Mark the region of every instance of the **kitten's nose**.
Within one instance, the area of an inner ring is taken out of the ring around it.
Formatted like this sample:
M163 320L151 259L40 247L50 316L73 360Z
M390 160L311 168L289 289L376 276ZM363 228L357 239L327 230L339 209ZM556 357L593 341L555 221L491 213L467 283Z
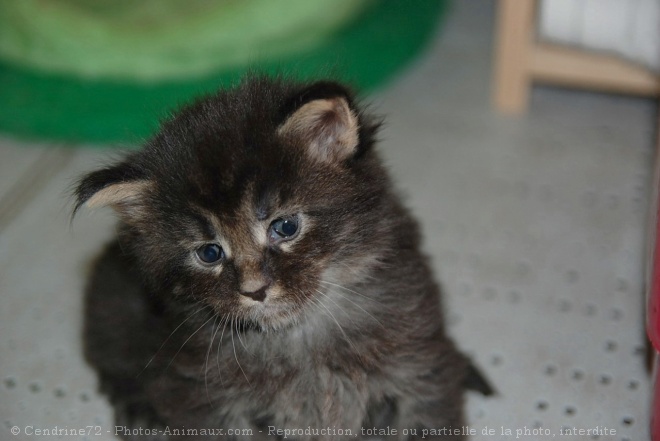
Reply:
M241 294L254 300L263 302L266 297L266 291L270 286L270 281L263 281L251 280L241 284Z

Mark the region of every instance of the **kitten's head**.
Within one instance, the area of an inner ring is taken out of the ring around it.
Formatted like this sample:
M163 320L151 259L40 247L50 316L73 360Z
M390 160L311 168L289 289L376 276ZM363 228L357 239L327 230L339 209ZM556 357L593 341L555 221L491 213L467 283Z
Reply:
M377 126L358 109L349 90L333 82L302 84L264 78L250 78L237 87L197 101L163 124L160 132L140 151L130 154L123 162L87 175L78 183L76 210L81 206L112 206L122 219L122 247L135 256L148 286L162 295L205 305L220 315L231 315L269 330L292 324L314 307L315 297L327 290L327 284L362 276L383 256L391 237L387 215L389 195L387 178L371 146Z

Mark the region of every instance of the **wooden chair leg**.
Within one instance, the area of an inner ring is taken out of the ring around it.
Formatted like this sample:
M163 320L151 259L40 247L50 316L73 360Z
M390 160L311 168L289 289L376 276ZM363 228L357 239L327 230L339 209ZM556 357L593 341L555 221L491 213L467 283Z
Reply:
M495 62L493 88L493 102L496 109L504 113L513 114L524 113L527 108L531 86L530 65L530 53L534 39L535 0L498 0L498 11L495 50Z

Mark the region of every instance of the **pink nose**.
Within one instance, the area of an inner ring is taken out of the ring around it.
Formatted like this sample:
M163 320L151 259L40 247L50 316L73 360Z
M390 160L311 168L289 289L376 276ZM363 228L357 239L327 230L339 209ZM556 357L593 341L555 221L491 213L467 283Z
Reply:
M266 296L266 291L270 284L267 284L256 290L248 292L244 291L239 292L241 293L241 294L254 300L257 301L263 302L265 300Z

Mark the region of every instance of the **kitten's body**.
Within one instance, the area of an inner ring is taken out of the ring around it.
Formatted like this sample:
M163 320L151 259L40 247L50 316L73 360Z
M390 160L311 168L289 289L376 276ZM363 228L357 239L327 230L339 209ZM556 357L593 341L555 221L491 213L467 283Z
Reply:
M437 429L462 425L462 397L470 366L445 335L438 290L424 256L420 253L418 228L395 194L372 147L375 125L356 109L348 92L332 82L303 85L253 78L237 89L200 101L170 121L145 149L120 165L89 175L78 188L79 204L86 201L115 206L123 220L119 244L112 244L98 262L88 289L86 343L88 359L99 370L105 391L112 397L120 425L180 429L252 429L252 439L276 439L275 430L296 430L288 439L341 439L348 432L363 437L362 429L390 426L404 440L403 429ZM191 255L205 241L222 245L223 259L211 265L199 265ZM284 217L297 225L296 235L284 236L273 233L273 225Z

